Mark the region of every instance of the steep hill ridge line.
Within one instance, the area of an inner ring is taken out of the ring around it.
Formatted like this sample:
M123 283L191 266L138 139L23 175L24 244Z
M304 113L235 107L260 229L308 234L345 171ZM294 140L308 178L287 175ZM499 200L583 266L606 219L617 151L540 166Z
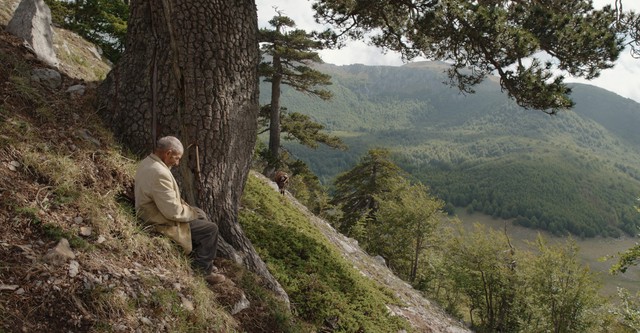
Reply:
M317 228L329 240L348 262L352 263L354 267L362 274L388 289L392 290L394 294L404 305L387 305L391 312L408 320L413 327L419 332L463 333L472 332L461 323L453 319L448 315L436 304L427 299L423 295L397 276L384 264L368 254L360 248L356 240L349 238L338 232L325 220L312 213L294 197L289 193L285 194L290 203L306 216L311 224ZM276 191L279 191L276 184L261 174L252 171L253 176L268 184Z

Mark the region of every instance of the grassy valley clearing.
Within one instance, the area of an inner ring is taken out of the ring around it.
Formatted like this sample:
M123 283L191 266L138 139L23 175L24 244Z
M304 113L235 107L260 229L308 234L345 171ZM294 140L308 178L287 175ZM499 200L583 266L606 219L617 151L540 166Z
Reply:
M639 239L630 237L610 238L597 237L595 238L574 238L580 249L579 256L582 261L598 274L603 284L601 294L608 296L614 296L617 292L617 287L623 287L635 293L640 291L640 267L632 267L625 274L609 275L609 269L617 259L617 257L603 261L602 258L616 256L620 252L632 247ZM511 224L511 220L506 220L479 213L468 214L464 209L457 209L456 214L463 224L466 230L471 231L474 223L478 223L496 230L504 230L506 221L508 235L516 248L529 250L535 248L527 243L535 241L537 235L541 234L552 243L564 243L570 238L554 236L547 232L535 230Z

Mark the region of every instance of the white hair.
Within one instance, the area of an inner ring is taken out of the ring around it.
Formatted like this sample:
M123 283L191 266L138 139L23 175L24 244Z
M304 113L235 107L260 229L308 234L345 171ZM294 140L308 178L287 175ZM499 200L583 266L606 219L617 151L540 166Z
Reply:
M182 144L178 138L171 136L167 136L160 138L157 142L156 151L164 151L171 150L177 153L183 153L184 149Z

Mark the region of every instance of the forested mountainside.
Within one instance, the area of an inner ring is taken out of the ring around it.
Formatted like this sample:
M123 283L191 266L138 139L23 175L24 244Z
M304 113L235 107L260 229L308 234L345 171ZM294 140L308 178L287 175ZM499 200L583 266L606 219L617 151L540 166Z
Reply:
M330 88L334 95L331 101L323 101L285 89L281 103L288 111L307 114L344 140L349 147L347 151L330 150L325 147L309 150L292 143L285 144L288 150L308 163L324 183L329 185L336 175L352 167L368 148L385 147L391 150L397 163L414 177L427 185L448 204L505 218L516 218L515 222L525 226L548 230L557 234L569 233L581 236L636 234L640 219L633 209L634 202L640 192L640 104L600 88L582 84L571 84L576 108L551 116L539 111L521 109L501 91L496 81L488 80L477 87L475 94L464 94L446 84L445 64L437 62L420 62L398 67L353 65L347 66L322 65L321 69L332 76L333 84ZM269 86L263 84L261 94L266 104Z

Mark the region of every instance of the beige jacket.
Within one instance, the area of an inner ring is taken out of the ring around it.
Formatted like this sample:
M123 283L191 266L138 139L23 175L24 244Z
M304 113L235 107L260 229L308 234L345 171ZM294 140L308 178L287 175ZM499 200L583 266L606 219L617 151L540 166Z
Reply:
M184 248L186 253L190 253L192 249L191 236L189 222L198 218L197 210L185 203L181 198L178 186L170 170L159 157L154 154L150 154L138 166L135 177L135 206L138 217L148 224L153 226L155 230L171 238Z

